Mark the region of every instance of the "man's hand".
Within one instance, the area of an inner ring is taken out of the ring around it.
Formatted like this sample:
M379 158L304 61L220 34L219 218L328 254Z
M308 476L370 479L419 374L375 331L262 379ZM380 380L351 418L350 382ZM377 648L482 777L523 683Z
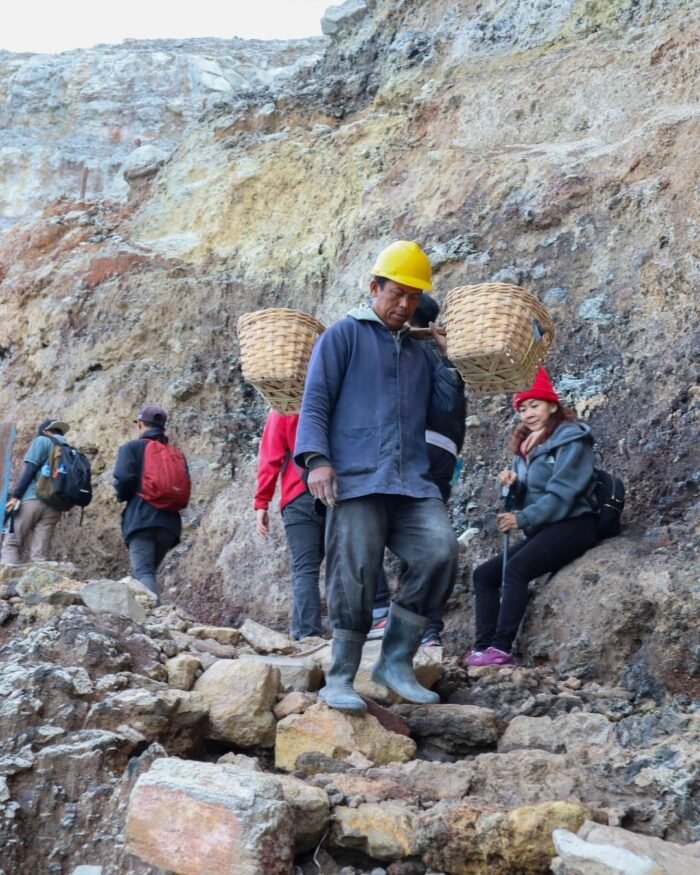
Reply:
M516 482L517 478L515 471L508 469L503 469L499 474L499 482L501 486L506 486L510 487Z
M256 509L256 527L258 532L263 538L267 538L269 535L269 514L267 509Z
M438 326L433 322L429 322L429 328L432 336L442 357L447 357L447 345L446 336L443 328L443 333L439 333Z
M515 513L508 512L497 515L496 519L498 528L501 533L505 534L513 530L517 530L519 528L517 522Z
M325 505L329 507L334 507L336 503L337 491L337 477L334 468L330 466L320 466L311 470L308 477L308 488L313 497L319 499Z
M15 497L11 497L7 502L5 508L7 512L10 512L16 510L20 503L20 499Z

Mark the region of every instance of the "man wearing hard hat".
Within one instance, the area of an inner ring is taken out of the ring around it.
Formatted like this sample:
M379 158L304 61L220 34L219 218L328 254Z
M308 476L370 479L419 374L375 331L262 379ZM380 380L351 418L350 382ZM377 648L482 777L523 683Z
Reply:
M460 377L444 362L436 362L410 334L408 325L423 292L432 290L430 260L415 242L397 241L381 252L373 268L370 284L371 306L359 307L324 332L316 343L308 369L295 450L295 461L309 469L308 490L328 507L326 538L326 589L330 623L333 630L332 661L321 696L333 708L364 714L367 706L352 686L371 624L375 586L386 546L404 562L407 568L390 611L379 659L371 678L413 703L438 703L438 695L418 684L413 671L413 657L420 644L428 611L442 605L456 572L457 543L437 486L430 477L425 424L460 405L463 391Z

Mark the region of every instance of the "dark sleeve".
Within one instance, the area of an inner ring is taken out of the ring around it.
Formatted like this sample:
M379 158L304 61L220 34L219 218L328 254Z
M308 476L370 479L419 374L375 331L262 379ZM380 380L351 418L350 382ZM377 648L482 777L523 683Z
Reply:
M113 475L113 482L118 502L128 501L136 494L140 486L145 442L138 440L129 442L119 448L118 454Z
M39 467L30 462L25 461L20 475L15 484L12 494L13 498L21 499L34 478Z
M450 438L457 446L460 452L464 441L466 425L466 403L464 393L464 382L459 374L446 359L438 359L433 366L433 384L430 407L427 422L427 427Z
M308 454L317 454L329 459L330 455L329 431L330 422L338 395L341 389L347 364L349 343L346 335L349 329L341 323L337 323L322 334L314 347L307 372L294 454L294 462L301 467L308 467Z

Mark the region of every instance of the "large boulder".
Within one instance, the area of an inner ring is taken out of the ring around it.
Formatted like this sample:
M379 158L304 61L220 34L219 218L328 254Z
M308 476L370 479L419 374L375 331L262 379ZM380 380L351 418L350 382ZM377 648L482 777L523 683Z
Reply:
M118 732L127 727L138 733L148 742L159 741L171 755L186 755L199 749L209 733L209 709L202 697L193 692L187 692L156 685L154 689L132 688L108 693L91 707L85 721L85 726Z
M248 617L238 631L241 637L258 653L290 653L296 650L296 642L288 636L267 627L253 620Z
M564 829L556 829L552 835L558 856L553 860L551 870L556 875L689 875L700 870L700 843L681 845L651 836L637 834L621 828L608 826L586 821L576 835Z
M201 662L199 658L192 654L184 653L180 653L166 661L165 666L167 672L168 684L174 688L186 691L191 690L196 678L197 674L201 669Z
M375 764L385 764L391 762L406 762L415 754L416 746L410 738L384 729L377 719L370 715L356 716L332 709L320 702L300 714L293 714L278 722L275 746L275 764L278 768L290 771L295 770L298 756L311 752L318 752L337 759L343 759L355 751L359 751Z
M271 666L279 670L281 691L286 692L298 691L303 692L318 690L322 683L323 675L316 663L309 658L299 657L291 655L276 655L244 654L239 658L243 661L251 661Z
M419 817L418 844L425 849L424 859L432 868L454 875L513 875L516 871L520 875L540 875L547 871L554 853L552 830L559 828L577 830L589 816L589 811L579 804L558 801L504 811L474 799L468 799L457 803L441 802Z
M292 809L295 835L295 845L297 852L307 851L318 846L328 826L330 811L328 795L323 789L306 783L301 780L290 775L274 776L274 780L279 781L285 799Z
M371 769L367 776L374 781L391 780L401 787L407 793L423 800L459 799L469 794L474 767L470 761L462 760L452 763L431 762L417 759L401 765Z
M372 858L388 861L414 856L418 850L416 839L417 818L415 810L408 804L394 799L377 803L365 803L355 807L337 806L333 812L333 824L330 836L331 843L339 847L359 850Z
M144 861L154 866L183 875L201 875L206 871L220 875L291 875L294 851L294 826L292 810L286 801L280 784L251 771L240 772L233 767L173 759L156 760L148 772L139 778L129 800L126 825L126 835L129 849Z
M80 589L80 595L84 604L94 612L102 612L113 613L142 624L146 618L146 611L137 601L132 589L125 582L105 579L88 582Z
M435 705L400 705L393 708L409 725L412 736L420 742L421 746L426 745L452 755L460 756L484 748L494 747L498 739L499 730L493 712L488 709L475 706L452 704L439 704Z
M577 792L587 784L581 771L563 755L539 750L517 750L506 753L488 753L479 755L473 762L473 778L470 792L501 805L525 805L560 799L577 798Z
M561 751L564 747L563 740L553 727L553 720L549 717L530 717L522 715L512 719L498 744L498 752L507 752L520 749L539 749L554 753Z
M272 711L280 685L278 670L268 664L236 660L218 660L197 681L194 689L209 706L211 722L211 738L232 743L241 747L272 747L275 742L275 731L276 721Z

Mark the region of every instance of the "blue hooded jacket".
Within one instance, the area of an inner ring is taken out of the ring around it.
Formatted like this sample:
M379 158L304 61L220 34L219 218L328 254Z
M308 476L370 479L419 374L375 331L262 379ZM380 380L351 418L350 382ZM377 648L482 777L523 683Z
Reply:
M308 454L319 454L327 458L337 473L339 501L372 494L394 494L420 498L440 498L440 493L429 473L429 463L425 434L427 421L435 421L463 403L463 383L454 371L442 362L434 363L428 351L409 335L408 328L393 333L369 307L357 309L325 331L315 345L307 374L295 450L295 462L303 466Z

